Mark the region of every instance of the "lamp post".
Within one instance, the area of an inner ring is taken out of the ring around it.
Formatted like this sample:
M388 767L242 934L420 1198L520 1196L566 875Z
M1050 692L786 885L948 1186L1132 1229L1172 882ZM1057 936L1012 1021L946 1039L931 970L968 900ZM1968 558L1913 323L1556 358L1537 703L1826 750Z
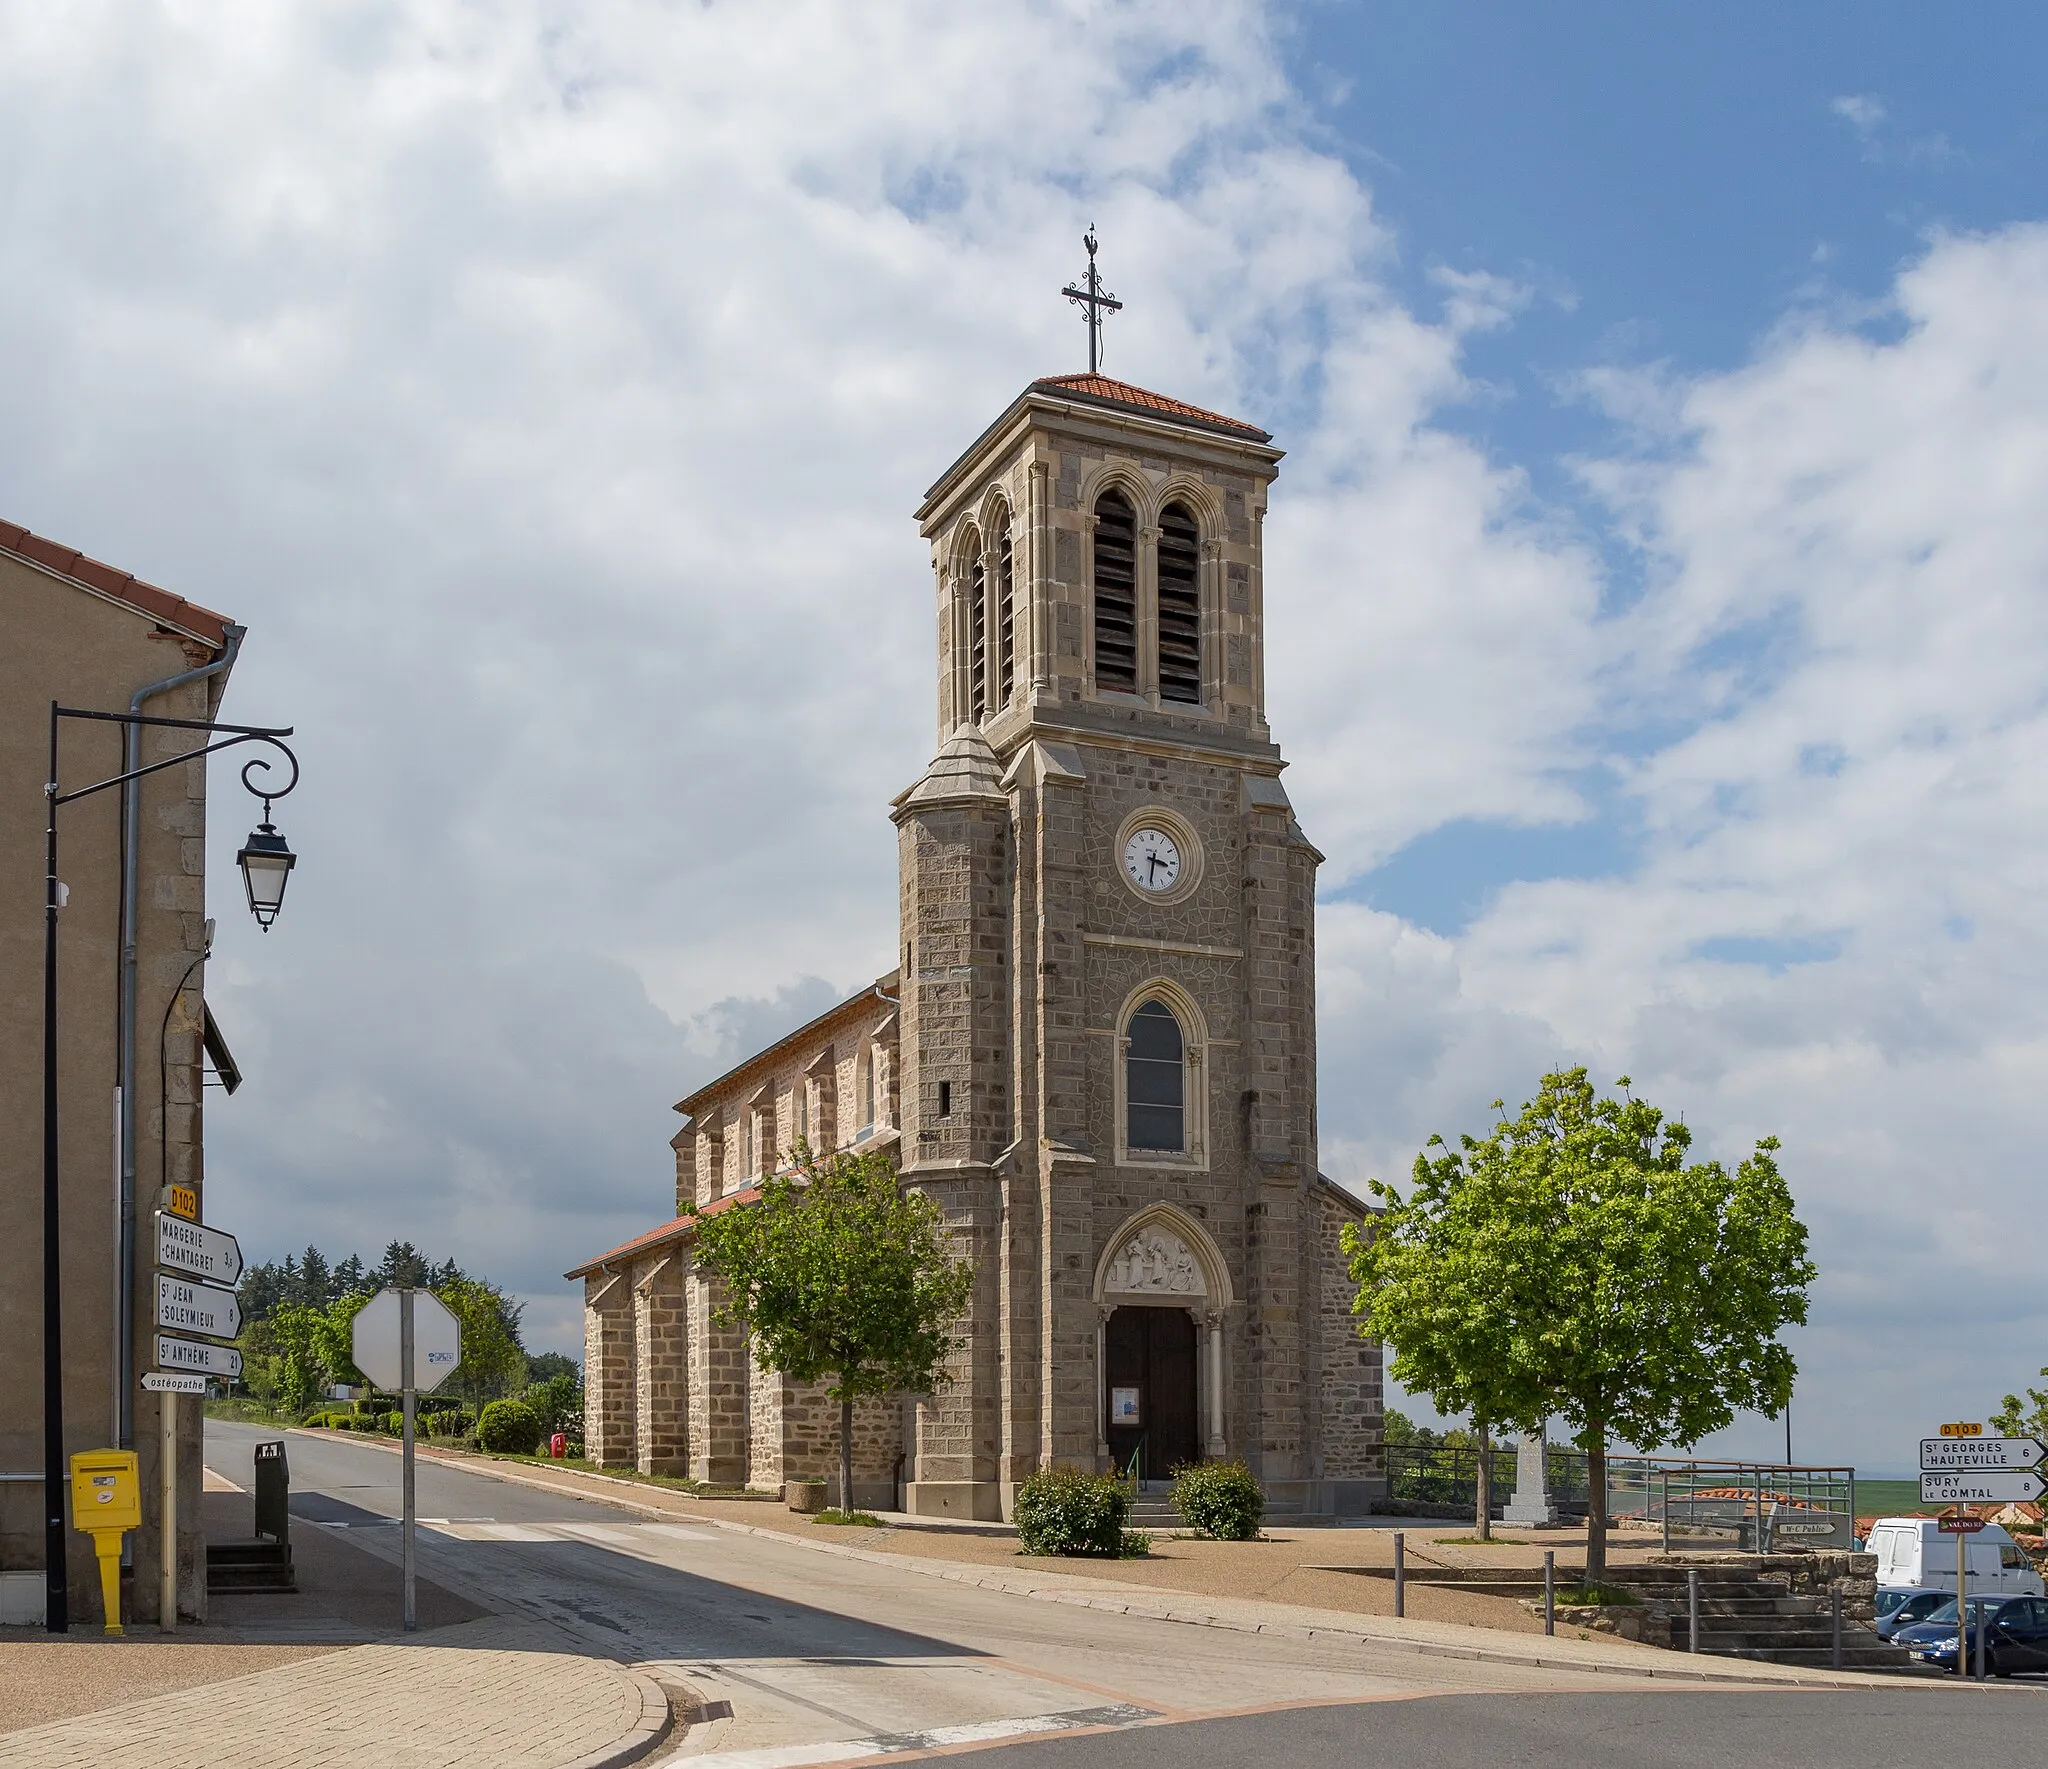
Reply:
M242 767L243 786L264 802L264 820L238 856L252 910L266 932L277 913L295 857L269 822L270 803L292 791L300 777L297 759L282 741L293 728L262 728L68 708L51 703L49 770L46 788L46 916L44 1002L44 1193L43 1203L46 1628L51 1634L68 1632L68 1583L65 1560L65 1508L66 1476L62 1384L57 961L59 915L69 891L58 880L58 808L72 802L245 742L267 743L290 764L290 776L281 787L267 790L250 779L252 769L267 772L275 765L269 757L255 757ZM220 740L65 792L58 779L58 736L64 719L198 731ZM175 1519L165 1519L166 1551L174 1553Z

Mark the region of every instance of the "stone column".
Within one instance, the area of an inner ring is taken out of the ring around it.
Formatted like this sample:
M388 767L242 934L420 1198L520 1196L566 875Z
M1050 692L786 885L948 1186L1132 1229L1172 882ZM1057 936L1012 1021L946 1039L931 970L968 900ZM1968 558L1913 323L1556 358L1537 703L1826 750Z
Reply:
M744 1335L739 1330L715 1326L711 1317L717 1301L716 1280L698 1273L688 1279L687 1359L688 1463L690 1478L710 1484L736 1486L746 1481L749 1431L748 1363Z
M1098 1306L1094 1342L1096 1449L1098 1472L1108 1468L1110 1451L1106 1436L1107 1395L1106 1378L1106 1325L1111 1311L1108 1305L1102 1304Z
M1541 1430L1520 1436L1517 1453L1516 1487L1512 1499L1504 1509L1503 1523L1543 1528L1557 1522L1557 1512L1547 1495L1546 1431Z
M1208 1357L1208 1380L1206 1386L1206 1409L1208 1416L1205 1453L1210 1459L1219 1460L1227 1455L1224 1408L1224 1315L1222 1309L1210 1309L1204 1316L1207 1333Z
M644 1474L678 1474L687 1470L688 1414L688 1342L685 1280L687 1269L681 1254L671 1254L634 1285L635 1377L636 1398L635 1465Z

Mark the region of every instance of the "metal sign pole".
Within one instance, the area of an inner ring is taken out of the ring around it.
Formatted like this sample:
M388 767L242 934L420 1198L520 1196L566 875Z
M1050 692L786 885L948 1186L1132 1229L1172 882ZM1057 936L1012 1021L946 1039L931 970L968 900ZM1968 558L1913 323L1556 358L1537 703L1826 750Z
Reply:
M409 1287L400 1290L400 1351L402 1386L402 1517L403 1627L406 1632L416 1631L415 1576L415 1472L414 1449L415 1404L415 1291Z
M1969 1535L1958 1531L1957 1538L1958 1673L1959 1677L1967 1677L1969 1660L1965 1601L1966 1589L1966 1553Z
M168 1634L177 1628L178 1588L178 1520L177 1467L179 1397L173 1392L159 1394L160 1518L159 1565L160 1630Z

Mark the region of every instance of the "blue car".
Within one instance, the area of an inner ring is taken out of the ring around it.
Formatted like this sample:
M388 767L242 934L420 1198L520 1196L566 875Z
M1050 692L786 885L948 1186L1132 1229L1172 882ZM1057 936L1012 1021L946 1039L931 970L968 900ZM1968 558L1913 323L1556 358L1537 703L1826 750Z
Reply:
M1899 1630L1928 1620L1945 1604L1953 1614L1953 1593L1936 1589L1914 1588L1880 1588L1875 1595L1876 1632L1881 1640L1892 1640Z
M1980 1638L1986 1655L1985 1668L1990 1674L2004 1677L2026 1672L2048 1672L2048 1598L1995 1596L1967 1599L1971 1671L1976 1671ZM1958 1657L1957 1604L1953 1594L1947 1594L1926 1620L1896 1629L1893 1642L1907 1647L1917 1659L1942 1669L1955 1671Z

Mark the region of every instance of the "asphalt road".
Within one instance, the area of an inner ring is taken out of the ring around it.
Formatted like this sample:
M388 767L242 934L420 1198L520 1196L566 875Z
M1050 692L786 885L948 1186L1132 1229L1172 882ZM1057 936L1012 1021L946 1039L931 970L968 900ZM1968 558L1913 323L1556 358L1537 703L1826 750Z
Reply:
M642 1666L687 1702L730 1703L731 1714L690 1728L674 1761L708 1769L781 1769L941 1750L1001 1769L1278 1763L1320 1768L1512 1769L1519 1765L1875 1765L1916 1756L2031 1761L2048 1715L2041 1690L1910 1685L1873 1691L1645 1690L1604 1677L1207 1629L1040 1602L711 1528L655 1521L608 1506L422 1461L417 1482L420 1573L490 1608L548 1619L586 1649ZM296 1435L288 1438L295 1516L390 1561L398 1555L398 1457L369 1446ZM208 1465L247 1486L253 1443L276 1433L209 1421Z

